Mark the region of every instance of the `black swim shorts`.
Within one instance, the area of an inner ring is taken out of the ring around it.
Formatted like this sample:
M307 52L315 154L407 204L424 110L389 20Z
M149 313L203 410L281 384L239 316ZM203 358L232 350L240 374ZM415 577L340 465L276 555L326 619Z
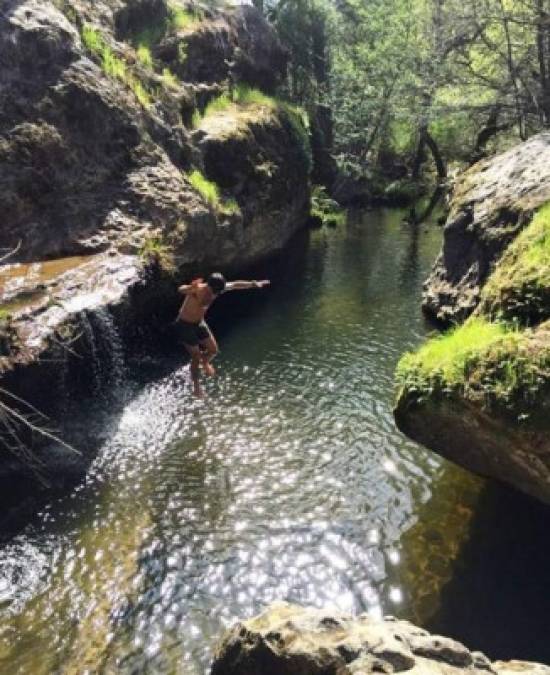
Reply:
M178 323L180 336L184 343L189 346L196 346L201 342L211 337L211 332L206 322L202 321L199 323L193 323L181 320L179 320Z

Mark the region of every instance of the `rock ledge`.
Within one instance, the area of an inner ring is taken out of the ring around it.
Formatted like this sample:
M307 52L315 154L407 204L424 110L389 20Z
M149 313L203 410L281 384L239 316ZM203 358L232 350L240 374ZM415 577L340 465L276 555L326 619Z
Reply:
M286 603L275 603L259 615L247 621L238 623L223 638L212 666L211 675L366 675L372 673L407 673L411 675L458 675L462 673L504 675L522 673L526 675L550 675L550 668L540 664L517 661L493 663L481 652L472 652L462 644L449 638L432 635L408 622L390 618L379 620L364 614L356 617L331 611L302 607Z

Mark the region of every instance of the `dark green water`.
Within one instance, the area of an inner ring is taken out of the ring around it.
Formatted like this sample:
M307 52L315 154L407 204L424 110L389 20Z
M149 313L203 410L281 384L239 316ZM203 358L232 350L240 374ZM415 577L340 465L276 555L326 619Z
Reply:
M402 223L399 212L375 212L352 216L346 228L313 232L308 243L285 252L272 288L264 295L223 297L214 324L220 327L221 354L217 379L208 382L206 401L191 398L187 367L177 362L162 376L140 387L109 423L91 418L86 422L102 440L100 451L83 481L70 494L46 506L32 524L0 550L0 672L5 673L206 673L214 642L235 618L251 616L272 600L282 599L375 614L391 613L434 625L456 636L469 636L471 647L498 651L490 656L544 656L545 638L537 633L536 611L549 609L546 600L521 608L521 585L532 579L533 569L522 572L509 550L509 578L501 584L498 611L532 612L525 620L530 641L499 645L499 618L494 612L473 623L468 609L481 604L476 583L480 568L487 584L486 606L494 602L491 580L500 561L475 559L478 541L503 542L502 523L507 508L482 482L405 439L393 426L393 371L400 354L420 343L428 331L419 310L420 287L440 247L440 230L432 225L416 229ZM514 495L515 545L528 545L521 518L547 526L547 512ZM550 558L543 552L536 564L546 566Z

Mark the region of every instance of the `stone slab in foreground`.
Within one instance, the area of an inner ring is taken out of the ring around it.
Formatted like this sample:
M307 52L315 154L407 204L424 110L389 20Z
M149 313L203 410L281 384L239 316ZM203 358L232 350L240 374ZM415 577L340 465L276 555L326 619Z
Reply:
M458 675L462 673L504 675L550 675L550 667L538 664L517 661L492 663L481 652L472 652L462 644L449 638L432 635L408 622L389 618L382 620L372 618L365 614L358 617L285 603L275 603L258 616L235 625L222 640L212 666L211 675L366 675L372 673L406 673L410 675Z

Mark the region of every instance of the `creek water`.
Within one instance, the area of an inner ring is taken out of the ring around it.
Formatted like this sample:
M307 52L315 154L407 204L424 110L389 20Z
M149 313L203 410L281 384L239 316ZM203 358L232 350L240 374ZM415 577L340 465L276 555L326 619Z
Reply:
M220 299L212 321L222 344L217 377L207 382L205 400L191 398L188 368L179 358L144 362L156 374L129 388L124 401L107 414L83 414L79 422L101 447L83 479L70 493L49 502L25 528L0 548L0 672L5 673L206 673L216 639L237 618L250 616L277 599L381 615L389 612L470 639L469 647L489 650L491 657L548 657L545 624L537 619L550 609L545 590L548 549L532 543L550 524L547 510L509 491L490 486L404 438L395 428L392 415L394 368L401 354L421 343L429 329L420 313L420 287L439 249L441 232L435 225L415 227L403 223L399 211L351 214L346 227L314 232L284 253L269 291L230 294Z

